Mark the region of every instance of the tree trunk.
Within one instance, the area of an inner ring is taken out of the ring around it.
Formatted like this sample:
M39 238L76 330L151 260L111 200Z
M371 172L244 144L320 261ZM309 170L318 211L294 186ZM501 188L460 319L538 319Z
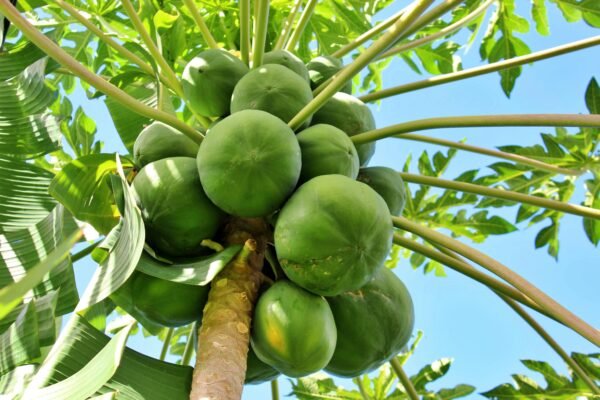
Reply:
M234 219L226 226L224 240L228 244L239 244L244 243L244 247L238 255L213 281L198 334L198 347L190 400L240 400L245 376L252 313L262 279L261 273L266 245L269 239L268 226L262 219Z

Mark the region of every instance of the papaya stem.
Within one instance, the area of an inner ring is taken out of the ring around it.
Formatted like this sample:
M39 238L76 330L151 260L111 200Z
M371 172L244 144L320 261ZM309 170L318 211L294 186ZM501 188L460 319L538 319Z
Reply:
M519 302L554 320L556 320L553 316L549 314L536 303L515 288L476 269L465 261L455 258L410 239L404 237L397 233L394 233L393 242L402 247L425 256L430 259L441 263L454 270L488 287L493 290Z
M159 360L164 361L167 355L170 344L170 342L173 336L174 332L174 328L170 327L167 331L167 333L162 346L159 358Z
M594 394L600 395L600 389L589 376L573 358L569 356L566 352L538 322L521 307L517 303L498 292L498 296L510 306L546 343L564 360L566 364L570 366L574 373L581 378Z
M254 37L252 53L252 68L257 68L262 65L266 43L270 3L270 0L257 0L255 4L255 14Z
M248 67L250 64L251 33L251 25L250 0L240 0L239 5L239 16L240 38L240 47L241 59Z
M296 0L286 19L283 24L282 29L273 48L274 50L278 50L282 49L285 43L289 38L293 24L294 24L296 17L302 5L303 0Z
M401 35L404 33L409 26L434 0L418 0L413 3L412 8L402 15L388 30L385 34L378 39L352 62L339 72L324 89L297 114L288 124L294 130L301 126L303 122L322 107L342 86L367 65L382 52Z
M343 57L361 45L386 29L392 25L411 5L405 7L396 13L380 23L376 25L369 30L365 32L349 43L339 49L332 54L333 57L339 58Z
M477 8L463 18L435 33L395 47L381 54L377 59L378 60L399 54L411 49L415 48L434 41L439 38L446 36L462 28L470 23L477 18L481 16L495 0L486 0Z
M298 23L294 29L292 35L289 39L285 45L284 49L293 53L308 23L317 4L317 0L308 0L299 19Z
M164 73L169 83L169 87L171 87L179 97L183 97L183 90L175 74L150 36L149 32L146 29L139 17L130 0L122 0L122 4L125 11L128 15L133 25L140 36L141 39L148 49L152 56L156 61L159 67L160 72Z
M517 126L521 127L534 126L548 126L555 127L559 126L588 127L600 127L600 115L564 114L508 114L504 115L487 115L444 117L431 118L415 120L365 132L352 136L351 139L356 145L366 143L385 138L410 132L432 129L447 128L470 127L497 127Z
M404 134L396 136L396 138L424 142L452 148L489 156L495 157L512 161L518 164L533 167L539 170L570 176L581 176L585 171L581 170L569 169L558 167L538 160L523 156L492 149L483 148L465 143L450 141L445 139L423 136L415 134Z
M400 94L473 77L519 66L529 63L550 58L591 47L600 44L600 35L552 48L505 60L459 71L440 75L378 91L359 97L359 99L366 103L375 101Z
M193 321L191 328L190 327L190 332L187 338L186 344L182 355L181 364L186 366L190 364L191 358L194 352L194 348L193 346L194 342L193 337L193 333L196 329L197 323Z
M252 314L261 281L261 272L266 244L268 228L264 220L252 219L234 219L225 226L224 242L228 244L237 244L244 243L243 249L217 276L212 283L198 336L198 347L190 397L191 400L240 400L242 392L246 368Z
M398 359L395 357L391 359L390 363L394 371L408 395L411 400L419 400L419 396L415 388L410 379L406 374L401 364Z
M85 257L91 253L102 241L103 240L99 240L89 245L83 249L75 253L70 256L71 262L74 263Z
M193 0L184 0L184 3L190 12L203 38L207 43L210 48L214 49L218 49L219 47L218 43L217 43L205 22L203 17L200 13Z
M201 246L206 247L213 250L217 252L220 252L224 250L224 247L219 243L215 241L209 239L205 239L200 242Z
M545 293L503 264L496 260L457 240L451 238L427 227L414 223L402 217L392 217L394 226L419 236L429 241L441 245L458 254L463 256L480 265L512 285L524 294L542 307L545 311L570 328L594 344L600 347L600 332L572 313Z
M144 104L117 87L93 73L30 24L8 0L0 0L0 12L4 15L34 44L50 57L69 70L78 77L106 95L111 97L115 100L132 111L148 118L160 121L177 129L198 143L201 142L204 136L199 132L170 114L157 110Z
M280 399L279 392L279 387L277 377L270 382L271 388L271 390L272 400L278 400Z
M600 210L589 207L558 201L541 197L524 194L508 190L488 187L465 182L453 181L433 177L401 172L398 172L402 179L408 182L437 187L480 195L508 200L516 202L529 204L540 207L575 215L582 216L587 218L600 219Z

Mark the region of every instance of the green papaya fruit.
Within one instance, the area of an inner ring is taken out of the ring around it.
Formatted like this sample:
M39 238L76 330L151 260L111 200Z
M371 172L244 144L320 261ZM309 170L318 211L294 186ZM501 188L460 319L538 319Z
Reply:
M171 327L182 326L201 319L204 306L207 301L210 286L201 286L189 285L165 280L136 271L133 276L132 289L133 304L137 311L154 323Z
M187 64L182 74L182 87L189 106L198 114L207 117L219 117L229 114L231 97L235 86L242 77L250 70L240 59L223 49L210 49L200 53Z
M251 340L252 347L259 359L284 374L291 377L300 377L319 371L328 364L335 348L337 333L332 313L326 300L320 296L315 295L306 291L289 281L278 281L259 297L254 313Z
M251 71L242 78L235 87L231 100L231 114L244 110L260 110L265 111L279 118L287 123L303 108L313 99L312 92L307 82L289 69L281 65L273 64L265 64ZM308 126L310 118L302 126Z
M333 297L327 298L333 313L338 333L337 345L333 356L325 370L333 374L344 377L355 377L369 372L377 368L400 352L410 338L414 323L414 311L412 299L406 287L398 277L390 270L382 267L375 275L371 281L361 288Z
M267 216L278 209L294 189L300 175L301 163L300 147L293 131L280 119L266 112L258 110L244 110L231 115L214 126L202 142L197 158L197 166L202 184L209 198L220 208L230 214L243 217L258 217Z
M360 169L357 179L373 188L379 194L380 194L387 204L391 214L397 216L401 215L405 205L406 199L406 191L404 182L399 174L393 169L385 167L368 167Z
M302 60L289 51L280 49L271 51L264 54L263 64L278 64L283 66L289 69L297 74L307 82L310 83L309 74L307 68Z
M134 161L137 166L142 167L149 163L165 158L178 156L195 158L198 151L199 145L191 139L174 128L161 122L157 121L145 127L138 136L134 142L133 151Z
M312 122L313 125L322 123L332 125L344 131L349 137L367 131L375 129L375 120L371 111L367 105L355 97L344 93L338 92L331 98L313 115ZM361 166L365 166L374 154L375 150L375 142L362 144L356 146Z
M318 56L312 60L306 65L311 83L311 88L314 90L343 68L343 64L341 60L332 56ZM344 85L340 91L348 94L352 94L352 82L350 81Z
M319 175L340 174L355 179L358 173L359 167L359 159L354 145L348 136L341 130L331 125L323 124L318 124L310 127L298 133L297 138L300 145L302 158L302 167L300 177L300 182L303 183Z
M212 238L219 227L224 215L207 197L202 187L196 166L196 159L187 157L173 157L156 161L146 165L135 177L132 184L135 195L142 214L146 231L146 239L149 245L161 255L168 257L184 257L202 254L204 249L200 244L202 240Z
M254 351L250 345L250 347L247 356L247 365L245 379L245 384L258 384L270 381L276 378L280 375L280 372L276 370L269 365L263 362L259 359Z
M342 175L321 175L301 185L287 202L279 213L274 232L274 242L278 259L287 277L300 286L314 293L326 296L334 296L350 290L358 289L369 281L377 269L381 268L391 248L393 230L388 208L384 200L369 186Z

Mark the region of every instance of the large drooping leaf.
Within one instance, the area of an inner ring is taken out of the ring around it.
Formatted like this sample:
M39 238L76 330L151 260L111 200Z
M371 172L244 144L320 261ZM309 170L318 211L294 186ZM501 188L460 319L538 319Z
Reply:
M61 136L58 120L49 112L48 108L55 100L55 93L47 87L44 81L45 59L42 59L29 66L21 73L5 81L0 81L0 153L4 155L13 155L21 157L32 157L48 153L59 148Z
M108 175L117 171L117 165L115 156L111 154L96 154L81 157L64 166L62 170L55 176L50 185L49 192L71 212L77 219L88 222L98 231L105 234L109 232L118 221L118 213L108 179Z
M112 181L117 205L121 205L121 218L119 222L111 231L100 248L105 248L107 253L97 269L77 306L77 311L81 311L103 300L122 286L133 272L144 248L145 232L140 210L138 209L132 192L123 173L119 158L117 158L117 166L118 176L112 175Z
M21 311L14 323L5 332L0 335L0 376L10 371L19 366L38 362L41 356L39 339L38 334L38 326L36 310L34 302L30 302Z
M35 311L37 315L37 326L40 346L48 346L53 344L56 339L57 332L56 325L55 312L58 296L58 292L55 291L31 301L35 303ZM8 314L0 320L0 334L5 332L16 320L23 310L28 307L29 303L22 304L14 309Z
M0 81L4 81L19 74L29 66L45 56L45 53L36 46L31 43L24 41L4 52L0 52Z
M0 155L0 233L22 229L34 225L46 217L56 205L56 201L48 194L48 188L53 175L46 171L22 160L10 159Z
M26 280L18 286L27 284L34 276L28 277L28 272L40 265L40 271L47 267L42 261L48 257L56 258L60 254L68 254L70 249L77 238L77 233L65 240L63 226L64 226L63 207L59 205L45 218L31 227L0 234L0 288L4 288L18 281ZM24 301L43 296L48 293L60 289L58 299L56 313L62 315L72 311L79 300L72 266L68 258L64 259L47 275L43 276L43 280L30 291L27 285Z
M119 366L132 325L129 325L120 331L79 371L65 379L46 387L27 389L24 394L23 399L28 400L44 399L49 400L62 400L68 398L74 400L84 400L101 389L114 374Z
M13 399L23 393L26 386L34 374L37 367L35 364L25 364L17 367L6 373L7 374L0 375L0 392L9 399Z
M141 257L137 265L136 269L146 274L151 275L166 280L193 285L198 285L203 286L211 282L214 277L232 260L242 247L241 245L234 245L214 255L194 262L184 263L179 263L172 265L166 264L159 261L144 252Z
M5 286L0 289L0 319L3 318L15 308L31 290L38 286L46 276L50 274L54 268L67 262L71 249L83 234L79 231L75 231L69 237L62 241L46 256L35 266L27 271L23 276L19 277L13 276L15 282Z
M116 372L112 377L96 394L101 394L117 391L119 399L130 400L164 399L175 400L188 400L191 384L192 368L168 363L141 354L133 350L126 348L122 356L120 364ZM61 345L50 353L49 362L41 367L42 384L59 382L81 370L110 340L106 335L92 327L89 323L75 314L66 328L67 332L63 333L57 342Z

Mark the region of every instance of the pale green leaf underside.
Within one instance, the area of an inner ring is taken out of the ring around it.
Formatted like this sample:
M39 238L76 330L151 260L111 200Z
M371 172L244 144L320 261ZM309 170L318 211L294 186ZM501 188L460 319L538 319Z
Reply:
M14 323L0 337L0 376L19 366L38 362L41 356L38 333L38 327L36 311L34 302L30 302L21 312Z
M39 341L41 346L48 346L53 344L56 339L56 327L55 310L59 292L53 291L44 296L33 300L35 303L35 309L37 316ZM19 305L8 314L4 318L0 320L0 334L6 331L18 317L23 310L27 307L29 303Z

